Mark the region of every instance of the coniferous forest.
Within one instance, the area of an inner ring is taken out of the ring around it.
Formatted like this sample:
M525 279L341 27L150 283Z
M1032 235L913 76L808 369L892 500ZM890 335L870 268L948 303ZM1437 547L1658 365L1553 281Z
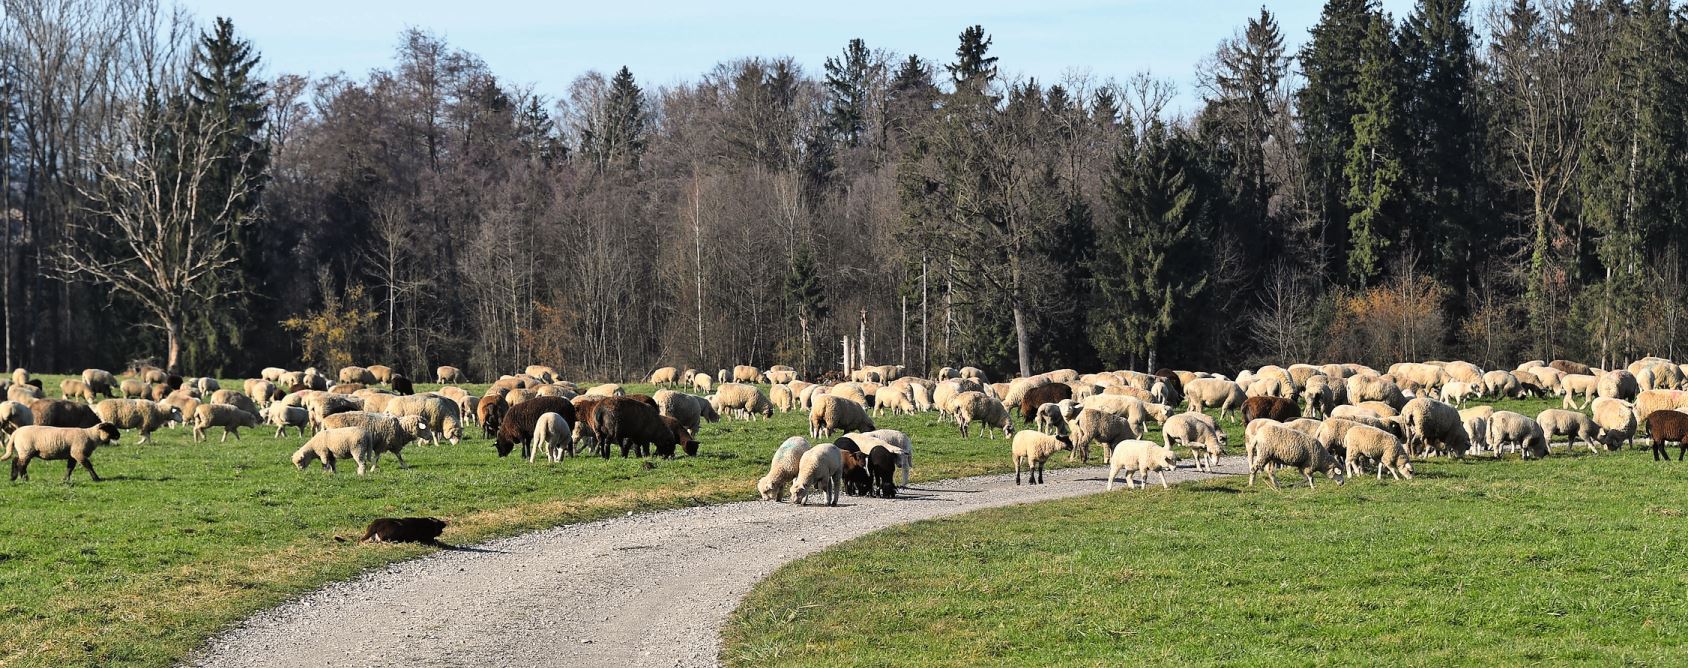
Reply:
M1406 16L1385 15L1371 0L1329 0L1310 36L1287 38L1268 10L1236 18L1236 31L1197 64L1192 109L1176 109L1172 73L1148 72L1121 80L1013 78L995 56L989 26L958 26L953 53L906 54L854 39L820 64L750 53L733 62L699 64L691 82L654 88L630 70L579 73L560 95L542 94L423 29L397 35L389 67L310 78L268 69L262 49L228 21L193 18L155 0L6 0L0 24L0 175L5 368L119 368L142 358L197 374L237 377L288 360L328 367L379 361L410 370L455 363L479 379L541 360L580 378L635 378L660 365L791 364L810 373L839 365L844 336L872 362L926 369L963 363L1016 374L1056 368L1214 368L1338 360L1368 363L1458 357L1490 369L1532 358L1575 358L1608 366L1649 354L1678 358L1687 339L1688 267L1688 7L1665 0L1420 0Z

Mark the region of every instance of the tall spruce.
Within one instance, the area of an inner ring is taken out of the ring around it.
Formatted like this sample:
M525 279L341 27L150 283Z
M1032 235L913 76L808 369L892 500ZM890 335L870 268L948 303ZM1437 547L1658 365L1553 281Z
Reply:
M613 165L637 169L645 147L648 119L643 92L628 67L622 66L612 79L604 104L604 111L601 124L585 133L582 139L582 151L594 157L600 172Z
M1224 220L1226 235L1236 238L1251 262L1276 255L1285 241L1271 222L1270 202L1277 187L1268 177L1267 150L1281 110L1279 86L1287 72L1288 64L1279 27L1272 14L1263 7L1258 16L1250 19L1240 34L1222 43L1214 57L1204 108L1197 122L1213 164L1220 166L1230 202Z
M863 40L858 38L849 42L841 57L829 57L824 61L825 79L824 83L828 96L827 119L835 138L842 143L851 147L857 146L866 128L872 57Z
M1096 305L1090 330L1093 344L1104 361L1120 366L1135 364L1151 371L1163 363L1159 355L1180 316L1208 285L1200 249L1205 245L1202 210L1186 169L1193 162L1185 141L1157 119L1149 124L1147 134L1134 144L1129 137L1114 158L1107 179L1106 194L1113 215L1098 224L1096 251L1092 266Z
M1329 249L1331 258L1346 258L1350 208L1345 203L1350 188L1344 175L1347 151L1354 143L1354 117L1361 112L1354 93L1358 86L1365 38L1376 13L1376 0L1330 0L1324 7L1319 21L1310 31L1310 38L1300 51L1298 58L1305 83L1296 93L1302 136L1302 149L1316 209L1320 243ZM1340 272L1340 267L1325 267L1334 274Z
M1406 211L1409 182L1406 170L1409 150L1403 108L1405 75L1391 22L1385 14L1374 14L1365 39L1359 80L1353 94L1353 103L1359 111L1354 118L1354 143L1348 148L1343 175L1350 187L1344 203L1352 212L1348 220L1350 239L1347 267L1351 281L1361 286L1369 284L1378 276L1386 258L1384 253L1398 238Z
M990 90L997 77L997 57L988 55L992 40L978 24L965 29L960 36L960 43L956 52L956 61L946 66L952 80L956 97L965 100L977 98L992 99Z
M1421 0L1401 29L1402 56L1409 76L1410 95L1405 105L1410 155L1411 206L1404 235L1411 246L1426 255L1433 272L1446 283L1459 288L1468 278L1461 268L1481 266L1470 257L1471 244L1484 241L1489 232L1485 203L1479 200L1483 190L1478 169L1483 145L1476 87L1474 40L1467 18L1467 0Z

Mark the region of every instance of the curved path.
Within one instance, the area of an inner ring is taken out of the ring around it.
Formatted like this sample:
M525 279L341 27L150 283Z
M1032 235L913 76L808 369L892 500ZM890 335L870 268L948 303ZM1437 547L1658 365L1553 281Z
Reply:
M834 544L887 526L988 508L1102 492L1107 469L1093 467L1050 471L1046 485L1016 487L1011 474L916 484L895 500L844 497L838 507L746 502L672 510L554 528L399 563L347 582L334 584L249 619L217 637L187 661L192 666L538 666L709 666L717 664L720 629L743 596L778 566ZM1167 478L1179 482L1213 476L1191 470L1186 464ZM1220 474L1247 473L1241 456L1223 460Z

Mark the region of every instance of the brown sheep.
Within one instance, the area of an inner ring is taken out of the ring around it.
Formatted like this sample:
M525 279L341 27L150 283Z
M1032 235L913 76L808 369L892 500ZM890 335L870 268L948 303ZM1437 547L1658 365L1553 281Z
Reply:
M481 424L485 437L491 438L498 433L500 422L509 408L501 394L490 394L479 399L477 403L475 413L477 421Z
M100 423L99 418L88 404L66 400L38 399L29 403L34 425L44 426L85 428L92 427Z
M527 458L535 424L540 416L548 412L556 412L573 425L576 420L575 405L568 400L557 397L535 397L510 408L503 416L499 423L495 447L500 457L507 456L518 443L523 449L522 458Z
M660 414L654 406L626 397L609 397L600 402L594 410L594 437L604 458L609 458L609 444L620 444L623 458L629 456L630 452L638 456L646 456L650 447L659 458L674 458L676 445L682 446L688 456L697 454L698 444L677 420Z
M1280 422L1287 422L1301 416L1298 404L1294 400L1276 397L1258 396L1246 398L1242 406L1243 423L1247 424L1256 419L1264 418Z
M1074 399L1071 386L1059 383L1053 383L1028 389L1024 392L1017 407L1023 420L1031 424L1035 418L1038 407L1046 403L1057 403L1063 400Z
M1668 455L1665 451L1666 443L1673 441L1680 445L1678 462L1682 461L1688 454L1688 414L1674 410L1660 410L1649 414L1646 421L1651 438L1653 456L1655 461L1663 460L1668 461Z

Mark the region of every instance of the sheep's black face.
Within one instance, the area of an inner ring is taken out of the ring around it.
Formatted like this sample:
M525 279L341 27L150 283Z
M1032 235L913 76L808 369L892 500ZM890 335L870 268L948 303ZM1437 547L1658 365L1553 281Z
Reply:
M683 449L687 456L695 456L698 454L700 443L694 440L689 440L684 443Z
M503 457L508 456L513 449L513 444L501 438L502 439L497 440L494 445L499 457Z

